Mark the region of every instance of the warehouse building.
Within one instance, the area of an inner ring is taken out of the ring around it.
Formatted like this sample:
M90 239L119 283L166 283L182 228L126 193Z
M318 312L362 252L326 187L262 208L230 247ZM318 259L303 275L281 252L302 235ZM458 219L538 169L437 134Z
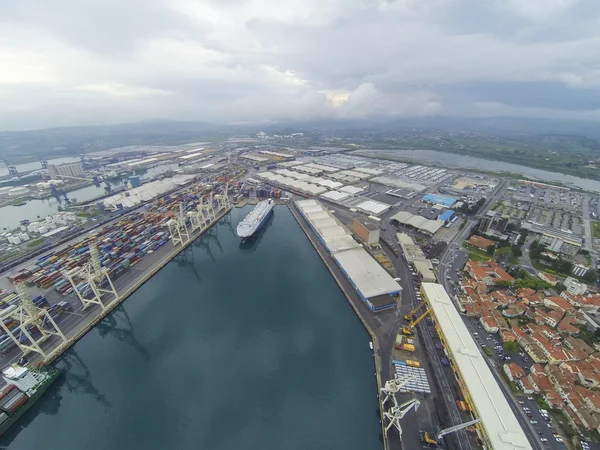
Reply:
M451 366L468 407L480 421L476 426L477 433L485 448L497 450L531 450L531 446L521 426L472 336L463 321L458 311L442 285L431 283L422 283L421 290L424 299L432 309L432 315L435 320L436 329L448 354Z
M432 235L436 233L444 224L444 222L440 220L429 220L422 216L412 214L406 211L401 211L391 217L391 220L398 222L398 223L412 227L427 235Z
M354 233L366 244L371 246L379 243L380 231L378 226L369 221L365 219L354 219L353 226Z
M448 208L452 207L457 201L457 199L452 197L448 197L435 194L428 194L423 197L423 201L436 205Z
M395 307L396 303L396 297L400 295L402 289L387 271L352 237L350 233L328 210L315 200L303 200L294 202L298 210L319 238L322 243L328 250L338 265L371 311L378 311Z
M52 179L59 179L62 177L68 178L71 177L84 177L84 172L82 164L79 162L75 162L77 163L72 163L59 165L49 164L48 167L48 171Z

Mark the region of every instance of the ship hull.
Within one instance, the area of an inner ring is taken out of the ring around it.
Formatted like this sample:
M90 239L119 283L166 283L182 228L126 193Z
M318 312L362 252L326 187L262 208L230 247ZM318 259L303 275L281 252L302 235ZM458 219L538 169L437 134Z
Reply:
M242 224L238 225L237 232L238 237L244 240L249 238L254 235L264 226L268 219L273 213L274 203L268 205L268 210L261 216L257 225L250 227L241 227Z
M20 407L0 426L0 436L6 432L14 423L16 423L23 414L32 407L47 390L56 380L61 375L61 371L57 369L49 369L49 378L41 384L34 394Z

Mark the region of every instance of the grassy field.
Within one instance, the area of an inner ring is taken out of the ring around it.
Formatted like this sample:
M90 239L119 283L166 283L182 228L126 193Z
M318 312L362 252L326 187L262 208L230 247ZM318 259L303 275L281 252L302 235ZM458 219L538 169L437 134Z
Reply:
M487 261L493 259L493 257L488 254L487 253L468 244L464 243L463 247L468 250L469 254L469 259L476 261Z
M600 221L594 221L592 222L593 228L593 233L594 237L600 239Z

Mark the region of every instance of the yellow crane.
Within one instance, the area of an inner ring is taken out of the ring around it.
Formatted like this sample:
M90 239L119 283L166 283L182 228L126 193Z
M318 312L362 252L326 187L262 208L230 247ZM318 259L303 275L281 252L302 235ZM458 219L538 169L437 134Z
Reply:
M408 326L404 327L401 328L402 334L409 336L412 336L412 331L416 325L422 321L431 311L431 308L428 308L423 314L416 319L411 321Z
M421 310L422 307L426 305L426 302L423 302L418 305L411 311L406 315L404 317L405 320L409 322L413 320L419 310Z
M468 422L457 425L441 430L436 433L432 433L424 432L421 436L421 441L427 445L431 445L438 446L440 441L442 437L448 434L458 431L462 429L467 428L480 422L480 419L476 419Z

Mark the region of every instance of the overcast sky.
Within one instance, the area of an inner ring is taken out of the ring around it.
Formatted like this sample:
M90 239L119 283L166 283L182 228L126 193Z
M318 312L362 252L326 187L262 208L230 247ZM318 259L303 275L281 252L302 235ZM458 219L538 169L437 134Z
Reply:
M496 116L600 119L600 0L21 0L0 2L0 129L20 129L83 124L100 124L151 119L177 119L233 122L328 117L355 118L375 116Z

